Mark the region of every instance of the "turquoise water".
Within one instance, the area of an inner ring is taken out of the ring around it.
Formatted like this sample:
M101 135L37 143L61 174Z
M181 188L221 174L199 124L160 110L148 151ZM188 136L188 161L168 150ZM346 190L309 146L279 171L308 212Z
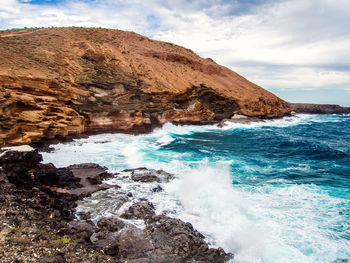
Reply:
M179 217L190 222L206 236L208 242L213 246L220 246L235 254L234 262L350 262L350 116L322 115L299 115L279 120L248 124L229 123L223 128L212 126L176 126L168 124L150 134L137 136L118 134L108 134L92 136L86 139L78 139L71 143L55 145L52 153L43 153L45 161L52 162L57 166L64 166L75 163L88 162L95 162L106 166L112 171L143 166L165 170L176 174L176 179L163 186L165 190L160 196L148 196L156 204L157 212Z

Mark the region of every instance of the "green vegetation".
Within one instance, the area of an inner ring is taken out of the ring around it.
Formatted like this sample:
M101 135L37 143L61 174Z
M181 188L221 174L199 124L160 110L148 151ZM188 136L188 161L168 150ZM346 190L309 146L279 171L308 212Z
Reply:
M27 69L28 68L24 65L20 63L17 64L19 68Z
M11 227L8 233L10 234L14 234L18 232L18 228L14 227Z
M88 76L84 75L80 75L76 76L74 80L76 81L74 82L82 82L90 80L90 78Z
M35 54L34 53L30 53L25 57L30 60L31 60L35 58Z
M60 239L61 243L65 245L70 243L71 239L66 237L63 237Z

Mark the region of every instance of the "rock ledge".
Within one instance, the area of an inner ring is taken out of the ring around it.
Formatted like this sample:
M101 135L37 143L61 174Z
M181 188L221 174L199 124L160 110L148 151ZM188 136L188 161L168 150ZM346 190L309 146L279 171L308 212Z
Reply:
M91 222L89 214L80 214L81 220L75 220L74 209L76 205L76 201L90 195L95 192L119 186L104 185L101 180L115 176L107 172L105 168L95 164L87 164L73 165L66 168L57 168L52 164L41 164L42 157L37 150L28 146L3 148L0 155L0 187L1 219L0 243L5 242L6 246L0 246L0 255L4 262L17 262L21 261L30 262L129 262L133 263L146 262L225 262L234 257L220 249L209 248L204 240L204 236L194 229L191 224L163 215L156 215L153 204L147 200L135 202L119 217L103 217L99 219L96 225ZM133 181L144 183L166 181L171 179L172 175L160 170L149 170L145 168L128 170L134 175ZM144 222L145 227L141 228L135 226L130 220L139 220ZM128 196L126 192L121 197L124 201L128 200Z

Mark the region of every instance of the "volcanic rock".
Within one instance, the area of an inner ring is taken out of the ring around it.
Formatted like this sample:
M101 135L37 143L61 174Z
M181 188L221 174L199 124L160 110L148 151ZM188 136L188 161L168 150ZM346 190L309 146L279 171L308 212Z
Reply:
M342 107L338 105L330 104L318 104L298 103L291 103L292 110L296 113L315 114L350 114L350 107Z
M233 255L225 253L222 248L214 249L210 249L204 240L204 236L193 228L190 223L186 223L178 219L168 217L163 215L159 216L155 215L153 204L147 201L142 201L131 206L121 217L128 219L139 219L144 220L146 224L146 228L137 228L128 222L124 222L116 218L103 218L97 223L101 230L94 233L91 237L91 241L96 247L104 250L107 254L114 255L121 259L127 259L131 262L225 262L230 259Z
M2 167L7 176L8 181L13 184L14 184L19 188L29 189L33 187L34 183L33 177L30 171L37 166L40 161L42 161L42 156L38 152L38 151L27 145L22 146L14 147L5 147L1 149L0 160L0 167Z
M0 245L0 256L9 259L3 262L16 262L16 253L13 248L24 252L26 245L33 258L26 258L25 262L65 262L72 257L76 260L71 262L93 262L91 258L101 258L101 262L108 262L104 254L108 255L116 262L219 262L225 262L233 256L220 249L209 248L204 240L204 236L194 229L191 224L163 215L158 216L152 203L148 201L142 201L132 204L121 217L100 218L96 226L89 219L89 213L84 214L84 221L73 220L73 210L79 197L85 196L85 190L78 197L75 191L84 188L96 191L99 180L110 176L104 167L94 164L84 164L76 165L65 168L57 168L51 164L40 164L41 156L35 149L28 146L5 148L0 155L0 196L6 197L0 200L2 204L0 212L4 216L0 218L0 225L6 229L8 246L4 250ZM167 173L150 169L151 173L161 175L163 179L170 179ZM26 172L27 177L23 177L16 169L17 163L22 171ZM132 223L136 221L144 222L143 227L137 227ZM51 252L64 251L70 254L55 254ZM139 169L132 170L147 172L147 169ZM128 200L126 191L123 198ZM21 235L14 236L19 230ZM8 211L1 211L5 206ZM93 179L93 185L90 181L88 177ZM14 227L8 228L9 223ZM27 237L24 241L22 236ZM29 227L29 231L24 230Z
M148 220L155 216L154 208L153 204L147 201L142 201L132 205L122 216L123 218L132 219L141 219Z
M101 190L105 190L112 187L112 186L102 183L102 180L107 179L113 176L113 175L107 172L107 168L96 164L88 163L73 165L66 167L72 173L74 177L78 179L80 184L80 187L70 191L70 193L75 195L82 196L88 196L97 191Z
M132 172L131 177L132 180L138 182L155 182L155 181L159 182L168 181L173 178L173 175L162 170L149 169L145 168L138 168L134 169L128 169L123 171L130 171Z
M155 41L134 33L108 29L84 28L48 28L46 29L29 29L0 31L0 146L26 144L38 142L44 139L63 138L89 132L120 131L129 132L146 132L167 122L203 124L215 122L229 118L235 114L265 118L280 117L291 112L289 104L230 70L217 64L211 59L201 58L192 51L170 43Z

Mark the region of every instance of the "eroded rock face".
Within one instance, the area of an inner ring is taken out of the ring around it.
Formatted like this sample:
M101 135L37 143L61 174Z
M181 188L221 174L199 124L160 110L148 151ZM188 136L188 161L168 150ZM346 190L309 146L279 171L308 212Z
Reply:
M190 50L168 43L151 40L134 33L116 30L72 28L55 29L19 30L0 32L1 63L0 68L0 146L25 144L51 138L73 136L86 132L116 131L131 132L146 132L167 122L203 124L215 122L229 118L235 114L258 117L279 117L291 112L289 104L230 70L217 64L212 59L203 59Z

